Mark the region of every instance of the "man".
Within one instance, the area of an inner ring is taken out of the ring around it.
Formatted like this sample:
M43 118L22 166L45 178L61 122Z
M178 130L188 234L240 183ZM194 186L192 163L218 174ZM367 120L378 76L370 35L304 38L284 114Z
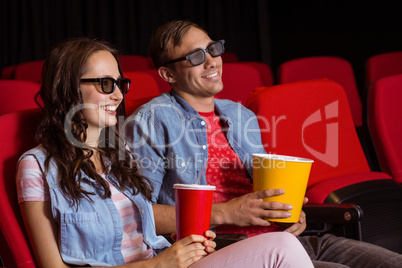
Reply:
M218 188L214 194L214 203L211 216L211 226L216 228L217 233L234 232L247 234L251 236L280 229L298 236L306 229L305 215L302 211L299 222L289 225L272 224L264 218L288 218L291 205L275 202L262 202L263 197L284 194L282 189L274 189L258 192L252 192L252 153L266 153L261 142L257 119L253 113L238 103L213 98L223 89L222 76L223 72L221 55L224 51L224 41L213 41L204 30L197 25L187 21L173 21L158 28L152 36L149 51L160 76L172 85L172 91L168 94L163 94L138 109L130 119L127 127L129 144L141 165L142 174L153 181L155 189L153 197L156 203L153 207L156 221L161 221L163 229L158 229L157 233L170 233L175 231L174 191L173 183L197 183L198 176L201 172L200 184L213 184ZM325 261L314 263L322 268L325 264L331 267L379 267L385 263L387 267L398 267L402 260L400 255L367 243L327 235L323 237L299 237L300 240L313 260Z

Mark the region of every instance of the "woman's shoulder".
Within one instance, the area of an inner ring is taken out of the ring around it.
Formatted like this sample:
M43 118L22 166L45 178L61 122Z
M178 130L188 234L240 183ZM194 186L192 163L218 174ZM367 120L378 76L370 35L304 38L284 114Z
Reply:
M44 159L46 156L46 152L42 145L41 144L29 150L22 154L19 161L20 161L27 156L31 156L39 160L42 159Z

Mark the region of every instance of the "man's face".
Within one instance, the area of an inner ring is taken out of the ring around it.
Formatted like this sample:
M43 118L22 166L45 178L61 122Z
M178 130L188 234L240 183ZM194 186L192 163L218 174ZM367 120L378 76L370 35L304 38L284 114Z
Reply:
M189 94L193 97L199 98L212 97L218 93L223 89L222 76L222 60L221 56L213 58L209 53L206 53L206 58L205 62L197 66L192 66L188 60L186 60L174 63L174 66L169 66L172 76L172 81L170 82L174 90L180 95L185 95ZM213 42L202 30L192 27L185 35L180 46L174 47L168 51L170 59L175 59L183 57L192 52L198 49L206 49L209 44Z

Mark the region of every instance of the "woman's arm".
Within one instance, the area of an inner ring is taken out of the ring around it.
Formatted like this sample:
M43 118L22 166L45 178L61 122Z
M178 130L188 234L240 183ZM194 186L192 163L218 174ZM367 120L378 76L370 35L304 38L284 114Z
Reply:
M22 202L20 205L22 215L29 238L32 247L39 267L49 268L68 267L63 261L60 254L57 239L57 224L52 217L50 202L34 201L32 202ZM214 251L215 246L215 242L206 239L205 237L197 235L193 235L178 241L162 253L155 257L149 260L135 263L129 263L118 267L129 267L133 268L138 267L186 267L199 260L208 254ZM214 239L214 234L208 230L208 237Z
M26 230L38 264L41 267L57 268L58 267L68 267L63 261L60 254L57 241L57 225L52 215L50 202L33 201L31 202L21 202L20 207L21 213L23 218Z

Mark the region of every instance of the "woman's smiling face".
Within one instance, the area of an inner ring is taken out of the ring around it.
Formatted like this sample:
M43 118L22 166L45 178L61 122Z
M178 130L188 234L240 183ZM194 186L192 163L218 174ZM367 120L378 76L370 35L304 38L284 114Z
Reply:
M83 114L88 124L87 134L89 139L90 134L99 133L103 128L115 125L117 122L116 111L118 107L123 99L123 95L117 84L115 90L112 94L106 94L102 92L100 83L96 82L85 82L80 84L80 89L84 106ZM117 61L111 53L107 51L97 51L89 57L85 66L84 73L81 77L81 79L90 78L95 78L110 77L116 80L120 77Z

